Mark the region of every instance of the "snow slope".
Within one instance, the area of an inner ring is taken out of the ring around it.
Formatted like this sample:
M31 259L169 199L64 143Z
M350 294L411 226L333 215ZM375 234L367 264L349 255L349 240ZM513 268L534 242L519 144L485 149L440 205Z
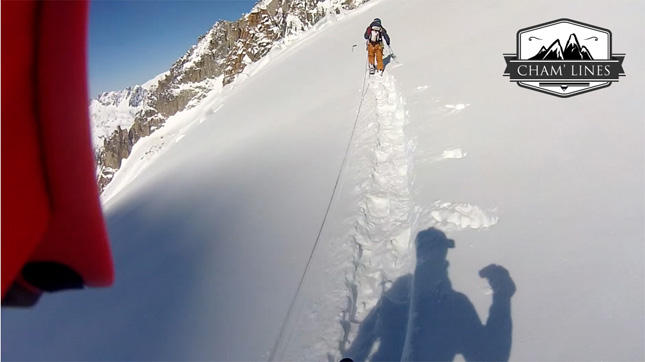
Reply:
M114 288L47 295L34 310L2 310L2 359L155 360L339 360L342 355L363 359L424 359L453 354L453 344L462 358L479 359L509 350L511 360L645 360L645 318L645 93L642 3L633 2L595 2L593 7L581 7L579 2L559 2L557 9L547 2L466 2L376 0L339 19L329 19L316 30L270 54L233 85L213 90L199 106L170 118L164 128L139 142L106 191L105 210L116 262L117 281ZM613 30L613 52L625 52L625 78L608 88L566 99L521 89L503 77L503 53L514 52L516 30L565 16ZM385 75L364 81L365 59L361 36L365 26L376 16L382 18L398 57L389 59ZM425 342L443 339L445 343L433 349ZM494 263L508 270L510 279L498 268L483 268ZM428 32L426 43L420 45L419 33Z

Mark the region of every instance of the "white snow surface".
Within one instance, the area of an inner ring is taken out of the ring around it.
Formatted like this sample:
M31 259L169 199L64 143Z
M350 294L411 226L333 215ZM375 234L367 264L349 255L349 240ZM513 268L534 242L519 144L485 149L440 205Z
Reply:
M33 310L2 310L2 359L10 360L286 360L337 361L345 355L359 360L584 360L645 361L645 90L642 3L606 1L583 7L579 2L467 2L374 0L352 13L330 16L313 29L278 46L224 89L214 88L194 107L171 117L163 128L138 142L104 194L104 207L116 265L116 284L111 288L47 294ZM614 51L627 53L624 65L627 76L609 88L565 99L520 88L503 77L503 54L515 51L516 30L565 16L612 30ZM365 79L364 27L378 15L389 32L396 58L390 58L384 75ZM423 30L429 37L421 47L417 34Z

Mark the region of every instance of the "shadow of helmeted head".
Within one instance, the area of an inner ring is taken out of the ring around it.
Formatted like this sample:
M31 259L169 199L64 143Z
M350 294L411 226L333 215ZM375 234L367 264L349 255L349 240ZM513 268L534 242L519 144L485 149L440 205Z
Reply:
M416 246L417 262L433 261L438 262L446 259L447 253L449 248L455 248L455 241L447 238L444 232L434 228L429 228L429 229L422 231L417 235L416 242Z

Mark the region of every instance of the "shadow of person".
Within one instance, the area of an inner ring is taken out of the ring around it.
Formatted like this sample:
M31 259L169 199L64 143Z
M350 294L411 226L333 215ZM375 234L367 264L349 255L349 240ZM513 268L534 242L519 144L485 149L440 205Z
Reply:
M455 246L454 241L437 229L431 228L417 234L416 251L417 262L413 276L408 274L397 279L361 324L356 338L344 355L356 361L452 361L458 353L468 361L505 361L509 359L512 333L511 308L510 300L515 291L515 286L507 270L499 265L489 265L479 272L480 277L488 279L493 291L493 300L486 323L482 324L472 304L465 295L454 290L448 276L447 251Z
M392 59L392 54L388 54L387 56L383 57L383 61L384 67L385 68L388 66Z
M360 324L358 333L350 348L343 355L350 357L355 361L396 361L400 360L405 339L407 326L410 302L410 290L413 278L412 274L407 274L397 279L390 288L381 297L377 304ZM377 351L370 354L375 346L379 346Z

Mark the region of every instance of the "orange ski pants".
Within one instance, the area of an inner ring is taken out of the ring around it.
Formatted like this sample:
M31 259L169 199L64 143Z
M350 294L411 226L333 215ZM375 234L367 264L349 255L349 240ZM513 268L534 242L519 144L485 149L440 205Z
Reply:
M373 44L369 42L367 48L368 52L368 60L372 67L375 63L375 57L376 59L377 70L381 71L384 69L383 58L383 46L381 43Z

